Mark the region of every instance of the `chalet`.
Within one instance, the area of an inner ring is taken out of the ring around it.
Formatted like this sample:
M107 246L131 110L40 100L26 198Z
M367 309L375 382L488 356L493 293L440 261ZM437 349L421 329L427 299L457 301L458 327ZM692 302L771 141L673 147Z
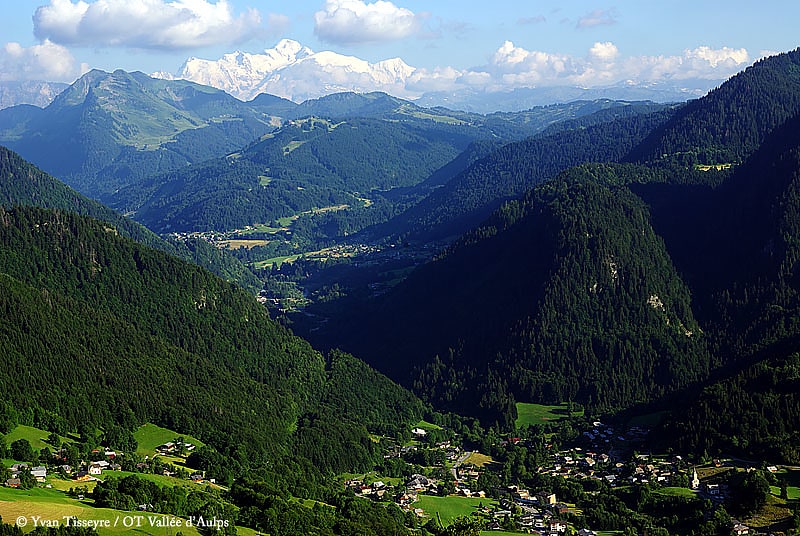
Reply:
M204 478L202 474L197 473L190 476L190 480L195 483L198 484L202 484L204 480Z
M5 481L5 484L7 487L18 488L21 486L21 480L18 478L10 478Z
M412 434L418 438L421 438L426 436L428 432L424 429L417 427L412 429Z
M31 475L35 478L40 482L44 482L46 478L47 474L47 469L43 466L36 466L31 471Z
M169 453L174 451L176 447L175 443L173 442L168 442L166 443L161 445L156 448L159 452L164 453Z
M567 528L567 524L565 522L558 520L551 520L549 525L549 529L551 533L562 533L566 532Z
M423 475L416 474L411 476L411 480L406 483L406 488L412 491L424 491L431 486L431 482L427 477Z
M73 467L67 464L65 464L60 466L59 467L59 468L63 473L68 474L69 474L73 472Z
M89 481L93 478L88 471L83 471L83 470L76 473L75 477L74 477L76 481L83 482Z
M402 507L403 506L407 506L417 501L418 497L417 493L411 492L405 492L407 493L398 494L395 498L395 502Z
M88 474L91 475L98 476L96 475L101 475L103 470L103 467L96 463L92 463L89 467L88 470Z

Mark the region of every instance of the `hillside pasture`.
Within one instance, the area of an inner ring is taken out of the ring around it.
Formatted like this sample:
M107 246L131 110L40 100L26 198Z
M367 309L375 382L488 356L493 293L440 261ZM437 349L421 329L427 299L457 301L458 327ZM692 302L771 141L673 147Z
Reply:
M517 417L515 424L517 428L532 425L539 425L548 422L563 419L569 417L569 406L566 402L558 405L548 405L520 402L516 403ZM582 410L578 412L573 412L573 415L578 416L584 415Z

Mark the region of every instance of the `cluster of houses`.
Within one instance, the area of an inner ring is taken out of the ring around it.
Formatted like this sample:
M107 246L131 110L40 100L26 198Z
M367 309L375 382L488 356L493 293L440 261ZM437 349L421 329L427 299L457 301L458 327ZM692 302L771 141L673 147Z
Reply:
M157 452L163 455L175 455L184 452L190 453L196 449L195 445L191 443L188 443L176 440L159 445L156 449Z
M53 466L59 474L67 476L78 482L85 482L94 480L96 476L102 475L106 471L122 471L122 466L114 461L116 457L121 455L107 449L104 453L106 459L96 461L84 462L77 471L70 464L58 463ZM39 483L45 483L48 475L48 467L43 465L31 467L26 463L16 463L10 467L11 478L7 479L5 483L7 487L19 488L22 484L20 476L24 471L29 470L31 475ZM64 461L57 452L54 456L54 461L59 462ZM98 455L100 451L96 450L92 453Z
M26 470L29 470L32 477L36 479L37 482L44 483L47 476L47 468L44 466L36 466L31 468L27 463L18 463L11 466L10 469L11 477L6 480L5 484L7 487L18 488L23 484L19 476Z

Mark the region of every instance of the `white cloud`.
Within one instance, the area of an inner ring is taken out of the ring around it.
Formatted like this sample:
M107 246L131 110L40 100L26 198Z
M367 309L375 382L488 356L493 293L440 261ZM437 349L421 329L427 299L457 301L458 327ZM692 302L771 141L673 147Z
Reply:
M615 12L612 10L595 10L590 13L580 18L577 23L577 28L581 29L604 25L611 25L616 24Z
M361 0L326 0L323 9L315 13L315 34L321 39L328 42L346 44L390 41L404 38L420 31L422 17L405 8L395 6L392 2L380 0L373 3L367 3Z
M263 25L260 13L256 10L250 9L236 16L227 0L171 0L98 0L91 2L67 0L50 0L50 4L37 8L33 18L35 35L39 38L66 45L91 46L113 46L156 49L180 49L208 45L240 43L268 31ZM270 24L286 25L286 17L272 15L269 20Z
M71 83L78 77L88 71L88 66L84 64L78 64L68 49L46 40L41 44L26 48L15 42L6 43L0 50L0 80L6 81L13 80L17 81L26 80L40 80Z
M618 48L612 42L597 42L592 47L589 52L590 57L602 62L613 62L619 54Z
M493 84L516 87L529 86L576 85L586 87L606 85L629 80L648 82L696 78L714 80L726 79L742 69L751 62L748 52L744 49L721 48L716 50L706 46L684 51L683 55L671 56L634 56L622 58L618 47L610 42L597 42L590 48L585 57L576 57L571 55L527 50L507 41L491 57L489 65L476 68L491 73Z

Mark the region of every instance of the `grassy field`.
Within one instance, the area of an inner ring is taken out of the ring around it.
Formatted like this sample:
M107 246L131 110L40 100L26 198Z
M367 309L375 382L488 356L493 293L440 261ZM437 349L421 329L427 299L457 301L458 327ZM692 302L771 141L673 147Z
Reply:
M83 521L95 521L110 525L98 529L99 534L146 534L156 536L166 534L165 528L157 525L172 517L159 514L147 514L92 507L85 501L70 498L56 489L36 488L29 490L23 490L8 488L0 488L0 515L7 523L19 519L27 523L26 532L34 528L34 516L42 520L55 521L62 525L66 523L64 517L75 517ZM182 526L180 529L186 536L200 534L195 528ZM183 524L184 520L178 520Z
M138 444L137 452L141 454L151 456L156 453L156 447L165 443L172 441L178 437L183 437L184 441L200 447L205 445L203 442L193 437L148 423L139 427L134 434L134 436Z
M15 429L5 435L6 444L9 445L15 441L22 439L28 440L33 448L38 451L46 447L52 449L52 446L48 445L45 441L50 434L49 432L33 427L22 425L18 425ZM65 438L62 437L63 442Z
M427 430L442 430L442 427L438 425L422 420L420 421L414 425L415 428L419 428Z
M483 467L494 462L491 456L486 455L478 452L472 452L469 456L464 462L466 464L471 464L477 467Z
M489 498L472 498L453 496L444 497L420 495L418 501L414 505L415 508L422 508L429 518L435 518L438 512L443 524L447 526L459 516L468 516L478 510L480 503L484 506L496 505L497 501Z
M690 489L682 487L665 487L658 490L657 493L667 496L695 497L697 494L696 492Z
M518 428L524 426L540 424L550 421L555 421L568 417L568 406L565 402L559 405L552 406L537 404L518 402L516 405L518 415L515 423ZM583 411L573 413L577 416L583 415Z
M251 249L256 247L269 245L269 240L259 239L232 239L230 240L222 240L216 243L220 246L219 247L231 250L241 249L239 248Z
M788 499L793 500L800 499L800 471L796 470L789 470L785 469L776 473L775 475L778 480L784 480L787 484L787 491ZM771 493L777 497L780 496L780 486L770 486Z

